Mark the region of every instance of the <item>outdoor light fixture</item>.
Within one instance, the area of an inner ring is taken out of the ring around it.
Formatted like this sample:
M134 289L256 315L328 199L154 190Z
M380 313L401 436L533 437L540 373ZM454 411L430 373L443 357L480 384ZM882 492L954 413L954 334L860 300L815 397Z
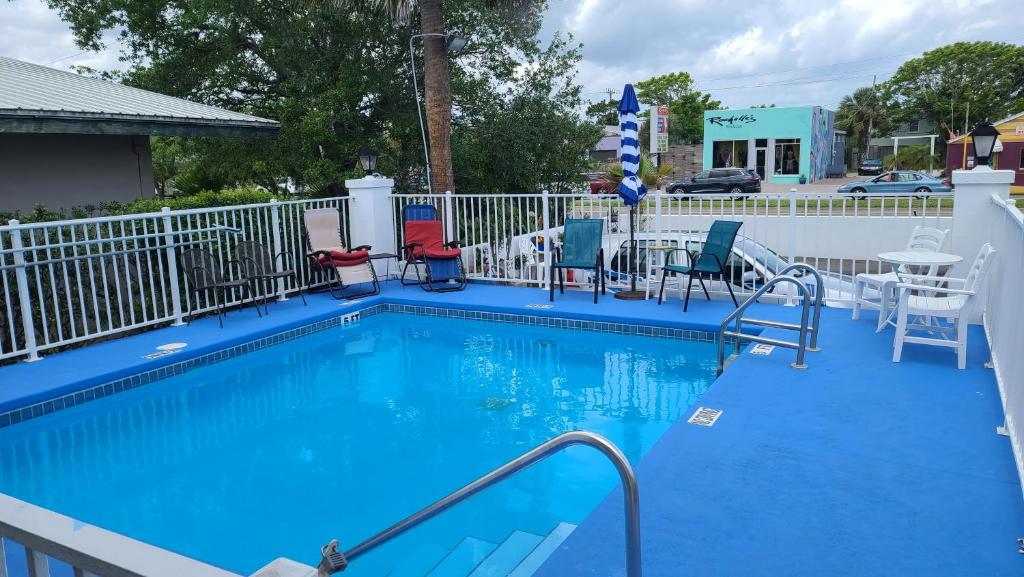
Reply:
M998 137L1000 133L995 127L988 123L983 123L976 126L970 133L975 152L976 162L976 166L988 166Z
M469 38L457 35L453 33L450 33L445 36L447 51L454 55L461 53L466 47L469 42Z
M359 161L364 171L369 175L374 175L375 173L378 156L378 152L375 150L363 148L359 153Z

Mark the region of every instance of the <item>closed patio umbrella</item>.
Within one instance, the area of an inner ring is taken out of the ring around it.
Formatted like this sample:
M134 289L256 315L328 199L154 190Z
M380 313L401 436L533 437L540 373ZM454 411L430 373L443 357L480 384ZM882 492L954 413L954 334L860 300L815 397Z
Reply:
M617 190L618 194L630 209L630 238L629 271L631 279L630 291L617 291L616 298L631 300L644 298L646 294L636 290L636 245L634 232L636 225L636 208L648 191L638 176L640 165L640 149L639 145L637 116L639 105L632 84L626 84L619 103L621 144L620 156L622 165L623 177Z

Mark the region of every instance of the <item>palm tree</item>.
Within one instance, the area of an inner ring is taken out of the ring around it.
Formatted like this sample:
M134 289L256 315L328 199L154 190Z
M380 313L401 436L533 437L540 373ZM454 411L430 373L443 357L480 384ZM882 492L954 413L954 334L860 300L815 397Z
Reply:
M885 117L885 108L878 90L874 86L857 88L851 95L844 96L840 102L837 110L835 124L838 129L845 130L850 135L858 150L865 153L869 141L875 128L881 125Z
M419 16L424 46L424 83L426 118L429 145L430 169L432 193L454 190L454 183L451 147L452 95L447 46L443 0L330 0L336 9L347 9L353 7L365 7L370 9L385 10L390 14L397 25L405 25L415 10ZM531 7L541 0L483 0L488 6L512 11Z

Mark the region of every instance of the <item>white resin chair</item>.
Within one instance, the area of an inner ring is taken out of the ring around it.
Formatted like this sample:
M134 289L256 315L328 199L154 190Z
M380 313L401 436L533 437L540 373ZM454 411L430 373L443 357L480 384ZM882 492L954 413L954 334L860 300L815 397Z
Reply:
M856 274L854 293L855 300L852 316L854 320L859 319L862 306L879 311L877 329L879 333L884 327L890 315L891 308L895 303L895 287L901 281L896 272L890 271L876 274L864 273ZM910 251L937 252L942 249L949 231L920 226L916 225L904 250ZM937 272L937 267L930 267L925 276L934 276ZM869 297L866 292L870 290L878 295L878 300ZM901 268L900 274L912 272Z
M903 346L906 342L956 348L958 368L964 369L966 364L967 332L969 318L979 299L984 280L995 251L989 243L982 246L965 279L928 276L913 276L914 283L900 283L896 285L899 296L893 358L894 363L900 361ZM938 336L908 336L911 331L927 333ZM926 283L946 283L946 287Z

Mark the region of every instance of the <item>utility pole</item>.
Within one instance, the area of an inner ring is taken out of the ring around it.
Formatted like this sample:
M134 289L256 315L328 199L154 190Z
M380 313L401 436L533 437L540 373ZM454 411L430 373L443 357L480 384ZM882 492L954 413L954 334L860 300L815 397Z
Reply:
M608 95L608 102L611 103L613 99L613 96L615 92L615 90L611 88L608 88L604 90Z
M870 139L872 138L873 128L873 111L869 118L867 136L867 141L865 144L865 157L870 147ZM873 75L872 86L872 98L874 99L876 94L875 90L877 78L877 75Z

